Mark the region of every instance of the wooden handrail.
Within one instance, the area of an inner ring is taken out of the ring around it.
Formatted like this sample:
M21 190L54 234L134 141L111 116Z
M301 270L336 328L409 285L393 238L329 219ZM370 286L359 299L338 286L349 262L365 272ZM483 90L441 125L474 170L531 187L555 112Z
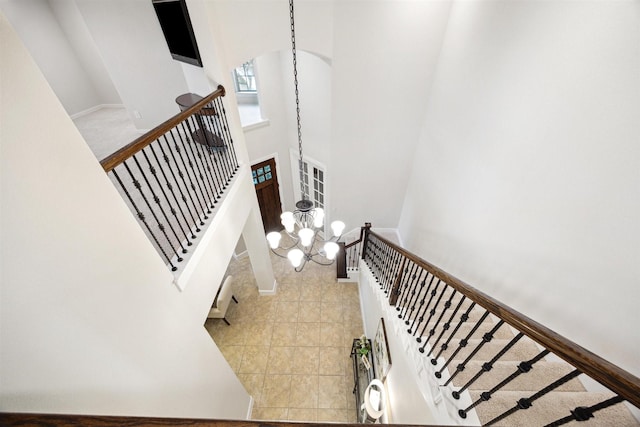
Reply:
M200 110L213 100L219 97L225 96L226 92L223 86L219 85L216 90L191 106L187 109L172 117L150 131L141 136L104 159L100 163L105 172L109 172L129 158L134 154L141 150L166 133L192 115Z
M171 426L216 427L268 427L272 426L285 427L312 427L327 426L362 427L362 424L343 423L339 424L333 423L315 423L239 420L190 419L184 418L164 418L142 417L110 416L75 415L41 414L17 413L0 413L0 421L3 426L66 426L71 427L84 426L95 427L128 426L138 427ZM403 426L412 427L404 423Z
M376 238L443 281L464 295L540 344L585 374L596 380L640 409L640 378L626 371L570 340L489 296L430 263L404 249L374 232L370 231Z

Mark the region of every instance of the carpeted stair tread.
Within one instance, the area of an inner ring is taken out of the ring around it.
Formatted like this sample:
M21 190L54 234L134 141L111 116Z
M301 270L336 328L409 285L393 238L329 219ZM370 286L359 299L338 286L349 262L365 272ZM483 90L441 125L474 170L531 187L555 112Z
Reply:
M574 408L582 406L590 406L602 402L614 395L610 393L558 392L551 392L535 401L529 409L518 411L494 425L507 427L522 426L542 426L569 415ZM566 425L585 427L636 427L640 425L625 405L621 403L594 413L594 418L584 422L573 421ZM481 404L475 408L482 423L486 423L514 406L519 399L531 396L535 392L504 391L496 394L487 402ZM474 401L479 397L479 391L470 391L471 396Z
M500 389L502 391L522 391L539 390L545 387L549 384L567 374L573 370L571 366L563 362L552 362L540 361L533 365L533 369L529 372L518 376ZM494 364L492 369L479 377L474 383L469 386L469 390L474 390L487 391L515 372L519 362L498 361ZM476 361L471 361L466 365L465 369L456 375L452 382L457 387L463 387L481 368L484 362ZM556 391L569 391L576 392L585 391L584 387L577 377L557 388ZM455 361L451 365L453 371L459 362Z

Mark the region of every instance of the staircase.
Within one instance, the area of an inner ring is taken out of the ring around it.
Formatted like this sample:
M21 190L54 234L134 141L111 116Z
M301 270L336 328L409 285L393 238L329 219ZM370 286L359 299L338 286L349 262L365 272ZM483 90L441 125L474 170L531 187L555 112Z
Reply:
M640 379L614 365L422 260L372 232L365 230L360 266L375 294L389 328L401 339L403 349L416 370L421 391L428 405L440 412L439 422L456 425L551 426L580 423L585 426L640 426L627 406L637 406L640 399Z
M470 361L463 363L469 354L482 342L482 336L494 329L499 319L489 315L485 321L472 336L468 344L452 359L442 377L438 380L439 384L445 384L451 376L455 375L450 384L443 388L443 396L449 405L455 408L466 409L459 399L455 399L452 393L472 383L466 387L471 402L483 402L474 408L481 425L487 425L498 416L515 407L520 399L529 398L550 385L571 374L575 370L572 366L549 353L532 365L531 372L521 374L518 366L523 362L533 360L545 350L532 340L523 336L493 364L490 370L483 372L483 366L507 346L516 336L517 332L505 325L499 328L490 341L485 343ZM566 408L588 407L615 397L615 393L587 391L580 380L585 375L579 375L561 384L531 403L531 408L518 410L508 417L493 424L500 426L545 426L568 415ZM601 411L594 417L580 424L586 426L636 426L640 425L625 405L618 404ZM458 347L461 339L451 340L447 350L443 351L435 368L441 368ZM514 373L520 373L493 394L487 402L482 401L481 394L491 390ZM470 317L470 321L480 318L484 310L475 306ZM460 330L462 336L470 325L466 325ZM464 363L463 371L457 371L457 367Z

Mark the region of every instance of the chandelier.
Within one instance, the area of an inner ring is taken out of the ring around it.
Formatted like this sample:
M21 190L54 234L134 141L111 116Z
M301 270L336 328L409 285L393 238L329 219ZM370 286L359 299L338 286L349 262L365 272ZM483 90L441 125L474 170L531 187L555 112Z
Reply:
M333 263L339 249L337 242L340 238L345 227L343 221L332 221L331 226L333 236L327 240L318 235L324 230L324 210L320 207L314 207L314 203L307 198L304 182L302 141L296 55L294 12L293 0L289 0L290 12L291 36L297 121L299 157L298 162L300 186L302 199L296 203L296 210L292 212L288 211L281 214L281 221L287 235L292 243L285 247L280 247L282 233L274 231L267 234L266 238L273 253L281 257L289 259L296 272L301 272L307 262L312 261L321 265L329 265ZM282 252L288 253L284 256Z

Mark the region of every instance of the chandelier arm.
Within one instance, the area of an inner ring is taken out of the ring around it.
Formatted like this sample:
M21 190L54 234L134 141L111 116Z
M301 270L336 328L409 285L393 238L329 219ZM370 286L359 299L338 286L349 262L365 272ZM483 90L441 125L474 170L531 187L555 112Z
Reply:
M301 266L294 268L295 272L301 272L304 268L307 262L308 261L306 255L303 259L303 262L299 265Z

